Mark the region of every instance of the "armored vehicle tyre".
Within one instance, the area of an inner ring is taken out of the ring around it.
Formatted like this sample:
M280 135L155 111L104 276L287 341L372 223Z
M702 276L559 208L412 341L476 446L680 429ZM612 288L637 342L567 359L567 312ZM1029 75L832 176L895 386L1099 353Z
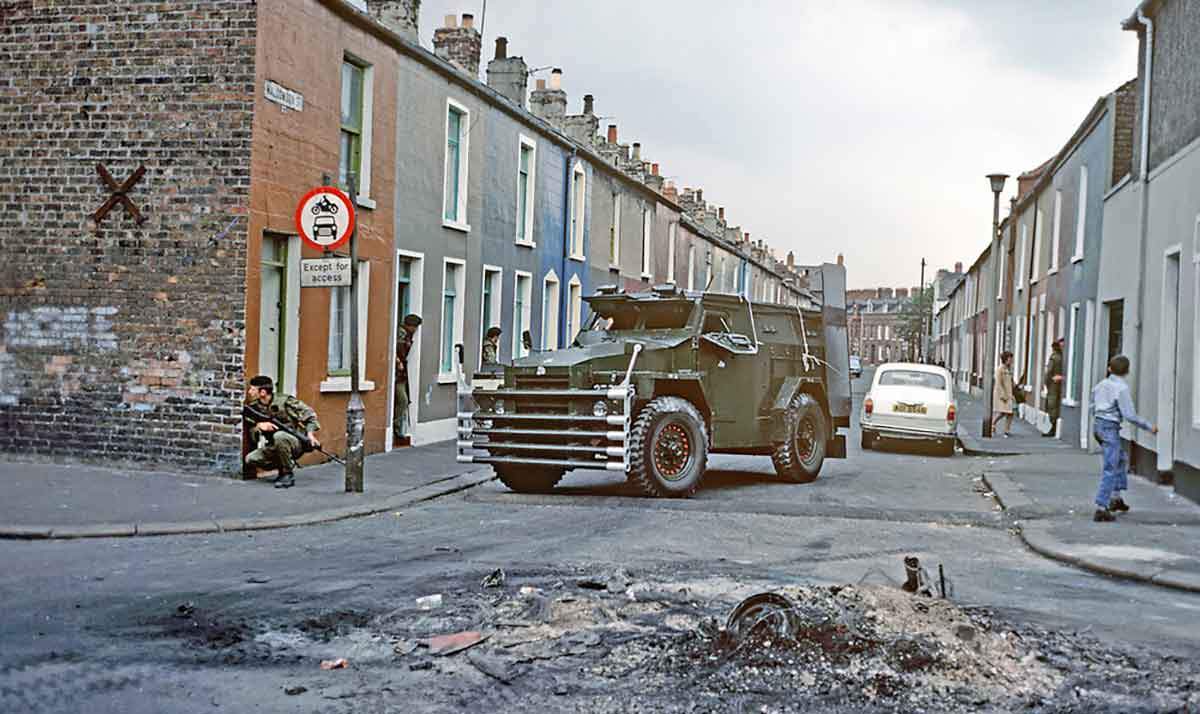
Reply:
M845 457L845 437L836 431L849 425L848 367L829 364L823 311L800 307L751 303L736 295L686 293L664 286L647 293L627 294L608 289L586 299L593 317L567 349L533 353L515 360L489 388L459 379L458 461L491 464L502 482L516 492L549 492L568 470L595 469L623 472L644 496L688 497L700 487L710 453L758 454L771 457L780 478L800 484L816 479L826 457ZM841 342L839 361L848 359L843 322L833 333Z

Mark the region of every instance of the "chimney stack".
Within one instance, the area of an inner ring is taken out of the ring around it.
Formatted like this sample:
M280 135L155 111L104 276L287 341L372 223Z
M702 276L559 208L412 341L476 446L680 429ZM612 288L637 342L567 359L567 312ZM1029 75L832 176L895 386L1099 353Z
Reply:
M601 143L597 135L599 127L599 120L594 113L594 96L588 93L583 99L583 114L569 115L564 117L561 128L565 133L577 142L588 147L597 148Z
M404 39L414 44L418 43L418 29L420 0L367 0L367 10L376 20L393 32L399 35Z
M445 26L435 30L433 42L435 53L438 57L448 62L469 75L474 79L478 78L481 49L481 36L473 26L473 16L465 13L462 17L462 25L458 26L453 15L446 15Z
M567 100L566 93L561 88L562 69L558 68L553 68L551 75L549 88L547 88L545 80L537 80L537 88L531 95L529 101L531 113L561 129L566 110Z
M495 58L487 64L487 85L518 106L525 108L527 90L528 68L522 57L507 57L507 38L503 37L496 38Z

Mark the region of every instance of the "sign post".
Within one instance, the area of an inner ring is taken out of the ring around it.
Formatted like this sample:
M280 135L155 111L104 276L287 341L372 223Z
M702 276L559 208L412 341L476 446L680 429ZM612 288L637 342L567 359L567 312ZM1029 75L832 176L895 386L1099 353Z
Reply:
M358 298L359 282L357 278L358 249L356 237L356 228L352 225L349 239L351 268L350 295L350 358L351 392L347 407L347 449L345 457L345 493L362 493L364 489L364 446L365 412L359 389L360 384L359 361L359 302ZM358 177L352 172L348 177L351 208L355 203Z
M348 402L346 422L347 444L345 456L345 492L360 493L364 490L364 406L360 394L357 253L355 203L357 177L352 173L349 177L349 195L332 186L317 187L301 198L295 213L295 222L298 233L306 243L327 254L348 241L350 258L329 257L302 262L302 287L350 286L350 397Z

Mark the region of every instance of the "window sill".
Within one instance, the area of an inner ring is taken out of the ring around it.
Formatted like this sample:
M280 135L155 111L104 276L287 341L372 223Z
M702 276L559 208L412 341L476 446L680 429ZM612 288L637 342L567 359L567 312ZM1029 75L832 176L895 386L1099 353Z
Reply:
M641 275L641 279L644 281L648 281L652 279L653 275L652 274L643 272Z
M1084 260L1085 256L1081 254L1076 255L1072 256L1071 261L1074 263L1082 262Z
M610 264L607 269L611 272L619 272L620 268L620 266L615 264Z
M456 375L452 374L439 373L437 380L438 384L454 384L458 381Z
M443 219L442 224L444 228L447 228L465 233L469 233L472 227L468 224L450 220L448 219Z
M569 256L568 255L569 259L580 262L584 262L587 258L583 255L574 254Z
M525 241L517 239L514 244L521 247L532 248L536 247L536 243L532 241Z
M351 380L349 376L329 376L319 384L319 391L322 393L328 393L351 392ZM375 383L368 380L360 380L359 385L361 391L373 391L375 388Z
M360 196L355 196L356 203L358 206L369 210L375 210L377 206L376 202L368 196Z

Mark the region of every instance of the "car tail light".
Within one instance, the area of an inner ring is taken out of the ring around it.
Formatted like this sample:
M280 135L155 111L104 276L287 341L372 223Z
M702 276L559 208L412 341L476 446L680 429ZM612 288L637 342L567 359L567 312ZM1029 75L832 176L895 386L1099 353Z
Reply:
M948 423L954 423L956 419L956 406L952 404L948 406L946 419Z
M872 415L873 411L873 400L869 397L867 397L864 402L864 410L867 416Z

